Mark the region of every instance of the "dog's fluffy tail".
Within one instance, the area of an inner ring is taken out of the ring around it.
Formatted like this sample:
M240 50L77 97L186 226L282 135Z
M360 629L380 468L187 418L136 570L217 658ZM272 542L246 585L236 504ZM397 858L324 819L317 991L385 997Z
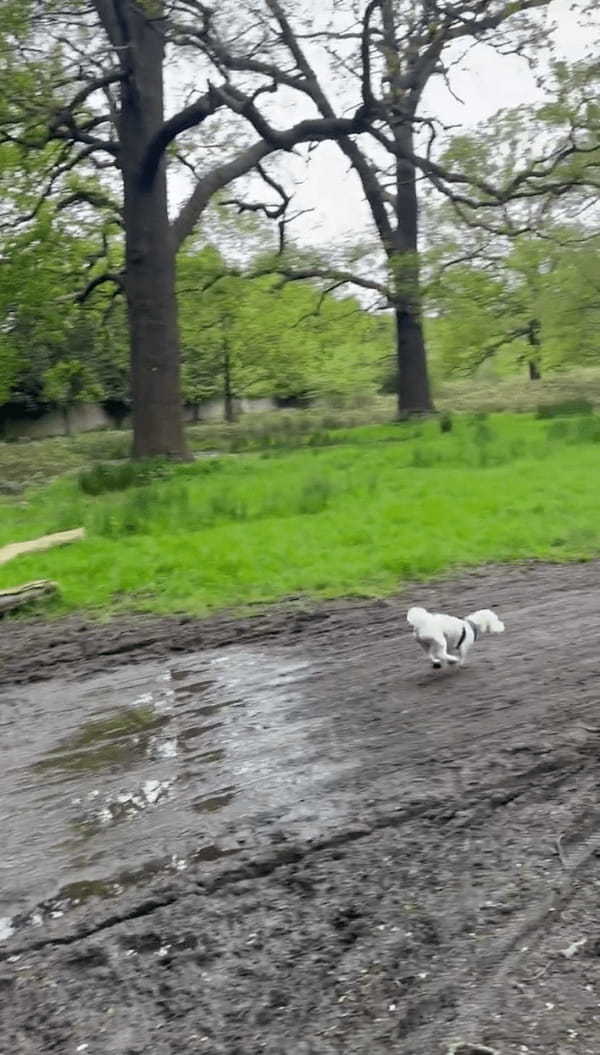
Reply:
M472 613L466 618L477 626L481 634L490 633L500 633L504 631L505 627L503 623L493 611L488 609L483 609Z

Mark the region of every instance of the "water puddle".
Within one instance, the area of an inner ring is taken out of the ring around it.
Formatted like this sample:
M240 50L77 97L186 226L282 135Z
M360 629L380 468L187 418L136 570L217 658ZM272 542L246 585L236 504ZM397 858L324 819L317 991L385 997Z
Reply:
M158 713L149 704L141 706L124 707L104 719L86 722L71 736L61 741L33 765L33 771L55 770L62 774L94 770L104 770L113 766L128 766L143 758L153 740L152 732L169 722L169 716Z
M130 887L189 868L208 867L219 859L239 853L243 839L235 840L235 831L253 832L258 826L312 817L324 808L322 791L333 772L316 729L325 721L314 717L304 703L304 683L312 664L290 650L233 648L186 657L184 664L146 664L87 679L37 683L25 689L13 708L2 714L5 726L0 747L0 823L5 836L0 871L0 942L8 939L17 925L40 925L93 898L114 898Z
M174 780L146 780L137 791L128 792L122 791L113 797L107 796L99 802L101 792L95 791L90 793L86 804L89 808L71 822L72 828L83 838L88 839L105 827L129 820L146 808L156 806L160 800L167 796ZM81 800L75 799L72 804L77 806L82 805Z

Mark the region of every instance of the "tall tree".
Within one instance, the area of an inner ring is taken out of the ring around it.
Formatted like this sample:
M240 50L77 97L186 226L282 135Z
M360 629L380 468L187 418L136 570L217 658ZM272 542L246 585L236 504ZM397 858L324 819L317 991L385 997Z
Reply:
M181 458L186 455L181 412L179 337L175 291L175 255L213 194L232 180L250 171L260 160L279 149L290 149L297 143L358 131L362 126L362 108L351 119L305 119L285 130L276 144L263 137L247 145L239 134L244 146L202 170L188 200L170 224L167 205L167 151L182 134L201 125L227 105L227 83L207 88L165 119L165 64L170 57L186 57L191 27L203 27L209 14L202 4L189 0L173 5L165 0L79 0L66 6L58 0L7 0L0 21L2 52L7 61L0 82L0 144L12 144L23 153L43 152L38 198L22 219L34 219L46 197L59 196L62 207L114 209L124 232L124 269L122 275L94 273L84 292L88 294L110 280L124 286L128 307L134 435L133 454L138 457L160 454ZM73 191L75 172L83 173Z
M379 286L396 317L399 413L429 410L431 405L421 313L419 261L419 181L454 200L499 204L520 193L529 173L511 173L502 185L496 185L456 157L442 159L443 125L429 113L424 99L430 83L441 78L448 83L460 49L482 42L500 51L534 56L545 36L542 16L549 0L403 0L370 0L365 6L352 0L322 8L315 25L303 6L278 0L257 0L249 6L243 33L238 23L235 37L226 31L226 20L231 18L231 4L223 3L194 35L218 67L230 74L222 93L230 106L246 116L268 143L285 145L264 107L257 104L258 92L269 84L309 99L322 116L331 120L347 106L362 105L368 136L358 142L354 137L337 134L338 144L359 177L385 259L387 277ZM547 165L557 164L559 151L540 148ZM252 95L249 86L259 83L259 90ZM336 77L341 89L334 100Z

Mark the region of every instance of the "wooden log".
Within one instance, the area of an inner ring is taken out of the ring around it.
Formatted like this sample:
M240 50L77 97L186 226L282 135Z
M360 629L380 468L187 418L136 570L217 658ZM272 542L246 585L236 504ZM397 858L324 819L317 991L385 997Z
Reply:
M71 530L47 535L30 541L11 543L0 548L0 566L16 557L32 552L41 551L80 540L85 539L85 528L78 528Z
M44 599L56 593L58 589L57 583L48 580L38 580L0 591L0 614L13 610Z

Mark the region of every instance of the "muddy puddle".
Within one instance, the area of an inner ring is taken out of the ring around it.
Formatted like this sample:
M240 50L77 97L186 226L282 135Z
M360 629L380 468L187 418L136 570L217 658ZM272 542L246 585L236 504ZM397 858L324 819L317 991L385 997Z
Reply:
M326 719L312 715L305 705L301 681L311 661L285 649L232 648L188 655L179 662L149 663L96 677L50 681L6 693L0 713L1 746L0 791L4 844L0 870L0 940L7 939L16 927L41 924L92 897L115 898L127 888L157 876L237 854L258 826L314 820L321 784L331 778L333 769L320 747Z

